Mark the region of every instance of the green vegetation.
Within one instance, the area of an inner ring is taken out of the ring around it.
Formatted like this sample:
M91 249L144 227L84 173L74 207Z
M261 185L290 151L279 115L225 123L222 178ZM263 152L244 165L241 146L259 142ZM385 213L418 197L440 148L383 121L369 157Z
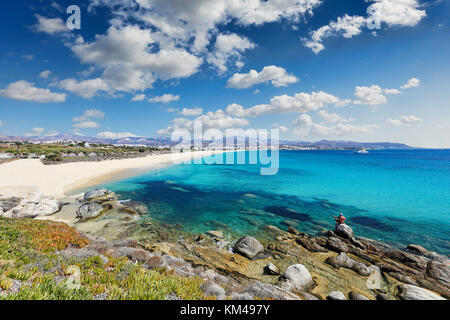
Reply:
M119 158L127 156L141 156L156 151L162 151L159 149L154 147L132 146L120 146L108 145L92 144L88 147L85 146L85 143L81 142L74 144L37 144L16 142L8 143L0 142L0 153L7 153L12 154L16 157L20 157L24 158L33 155L37 157L44 156L48 162L59 162L65 160L89 158L89 154L94 154L98 157L109 158Z
M182 299L205 299L204 295L200 289L202 279L181 277L163 269L149 270L131 262L126 258L114 258L107 256L107 261L98 256L83 258L67 257L55 254L55 250L62 250L69 246L79 248L88 245L89 241L72 228L61 223L28 219L8 219L0 218L0 299L79 300L92 299L99 294L108 299L165 299L167 295L173 294ZM68 286L74 267L80 270L80 284L75 288Z

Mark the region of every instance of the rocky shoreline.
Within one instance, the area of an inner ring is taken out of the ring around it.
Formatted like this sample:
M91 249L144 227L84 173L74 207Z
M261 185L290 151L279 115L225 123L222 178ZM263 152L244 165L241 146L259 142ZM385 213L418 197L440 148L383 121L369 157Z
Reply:
M335 230L329 231L318 237L312 237L289 226L286 231L269 225L264 228L264 237L248 235L235 240L223 230L212 230L204 234L195 235L184 233L178 226L164 225L152 220L145 205L131 201L119 201L117 195L105 189L100 189L76 196L58 199L37 194L31 194L23 198L0 198L0 217L12 219L31 218L65 222L85 235L90 243L80 248L70 247L57 251L58 255L74 258L98 257L105 263L112 258L124 257L147 270L165 269L181 277L201 279L201 289L205 297L214 297L218 299L248 299L361 300L444 300L450 298L450 260L446 257L430 251L413 243L401 251L383 243L355 236L349 225L337 225ZM109 293L105 292L99 298L107 299ZM170 294L167 298L181 298Z

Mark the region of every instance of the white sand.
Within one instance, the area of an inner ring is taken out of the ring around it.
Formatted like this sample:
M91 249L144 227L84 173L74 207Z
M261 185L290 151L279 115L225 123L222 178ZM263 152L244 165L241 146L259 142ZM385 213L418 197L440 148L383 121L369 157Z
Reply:
M68 191L137 175L144 172L193 159L211 155L215 153L222 153L222 151L199 151L197 152L189 152L169 154L151 155L146 157L129 159L115 160L107 160L99 162L78 162L55 165L44 165L39 159L26 159L9 162L0 165L0 194L4 196L21 196L30 192L40 192L48 196L63 197Z

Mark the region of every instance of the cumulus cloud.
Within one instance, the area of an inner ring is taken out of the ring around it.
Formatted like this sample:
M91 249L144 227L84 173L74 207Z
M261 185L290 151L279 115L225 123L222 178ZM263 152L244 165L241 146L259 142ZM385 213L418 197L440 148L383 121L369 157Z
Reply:
M34 84L23 80L11 83L5 88L0 90L0 95L7 98L25 101L29 101L42 103L57 102L64 102L66 99L66 94L62 93L55 93L48 89L39 88L34 86Z
M402 88L403 90L415 87L419 87L420 85L420 80L416 78L411 78L407 83L401 86L401 90Z
M325 110L321 110L316 113L327 123L344 122L351 122L355 120L352 118L345 118L335 113L329 113L329 112Z
M315 123L309 115L305 114L301 114L293 121L294 128L293 132L295 135L303 137L307 135L323 137L347 136L351 136L363 134L372 133L374 129L378 128L380 126L376 124L360 125L354 125L344 122L340 122L336 124L331 126L327 126L320 124Z
M114 132L104 131L106 132L101 132L96 135L97 138L108 139L119 139L133 137L138 137L138 136L132 133L128 132Z
M201 108L183 108L179 113L180 115L187 116L198 116L202 114L203 113L203 109Z
M354 95L359 99L354 101L354 104L363 105L375 106L387 103L387 98L383 94L383 89L377 85L373 85L369 87L361 86L357 86L355 89Z
M367 16L350 16L346 14L335 21L331 21L328 25L323 26L311 33L309 38L302 39L305 46L311 48L313 52L317 54L326 48L322 42L327 38L341 35L345 38L351 38L361 33L364 27L371 29L385 24L389 27L397 26L406 27L412 27L418 24L426 15L425 10L420 10L420 4L418 0L366 0L371 3L367 9Z
M35 30L39 32L43 32L52 35L62 33L68 31L67 27L63 20L60 18L47 18L42 16L36 13L35 17L37 18L38 22L33 26Z
M169 135L174 133L178 133L185 130L192 131L194 127L194 122L200 122L205 130L212 128L217 129L223 129L227 128L247 126L250 122L246 119L237 117L233 117L227 114L222 110L220 109L215 111L211 111L192 120L184 118L176 118L171 121L171 125L164 129L158 130L158 135Z
M74 122L73 126L80 129L82 128L86 129L87 128L99 128L101 125L97 122L92 119L103 119L105 115L103 111L96 109L87 109L82 115L78 117L74 117L72 120Z
M228 64L229 60L234 60L238 63L237 66L242 68L242 63L241 59L242 55L246 50L255 48L255 44L246 38L233 33L234 34L219 34L216 39L214 47L214 51L208 56L207 61L211 64L215 66L221 73L225 72L228 68Z
M228 114L240 117L255 117L266 114L283 114L301 112L299 113L318 110L328 105L342 106L346 101L340 99L326 92L321 91L319 92L313 92L310 94L301 92L296 94L293 96L286 95L276 96L271 99L269 104L256 105L247 109L240 105L236 104L232 104L227 107L226 111Z
M41 77L39 78L47 79L51 73L51 71L49 70L44 70L46 71L42 71L39 76Z
M99 91L109 91L109 86L103 79L99 78L94 79L90 79L86 80L78 81L74 79L66 79L59 82L58 86L62 89L72 92L84 98L91 98L95 96Z
M394 119L390 118L386 120L386 123L395 126L410 126L410 125L415 123L419 123L423 121L424 120L420 118L412 115L408 116L402 116L398 119Z
M227 82L227 87L239 89L244 89L249 88L257 84L269 82L275 87L281 87L286 86L289 84L298 82L300 80L292 74L288 74L286 70L283 68L272 65L273 66L266 66L259 72L255 70L251 70L247 73L237 73L232 76Z
M146 97L145 94L139 94L135 96L131 99L132 102L141 101L145 100Z
M164 94L161 96L156 96L149 99L148 101L152 103L169 103L174 101L178 101L180 98L180 96L178 95L168 94Z

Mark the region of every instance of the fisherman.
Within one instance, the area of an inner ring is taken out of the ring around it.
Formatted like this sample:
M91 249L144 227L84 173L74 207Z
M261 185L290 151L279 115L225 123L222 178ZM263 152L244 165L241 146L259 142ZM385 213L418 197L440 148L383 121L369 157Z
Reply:
M334 216L333 216L335 219L336 224L345 224L345 222L346 218L344 217L342 213L341 214L340 212L338 217Z

